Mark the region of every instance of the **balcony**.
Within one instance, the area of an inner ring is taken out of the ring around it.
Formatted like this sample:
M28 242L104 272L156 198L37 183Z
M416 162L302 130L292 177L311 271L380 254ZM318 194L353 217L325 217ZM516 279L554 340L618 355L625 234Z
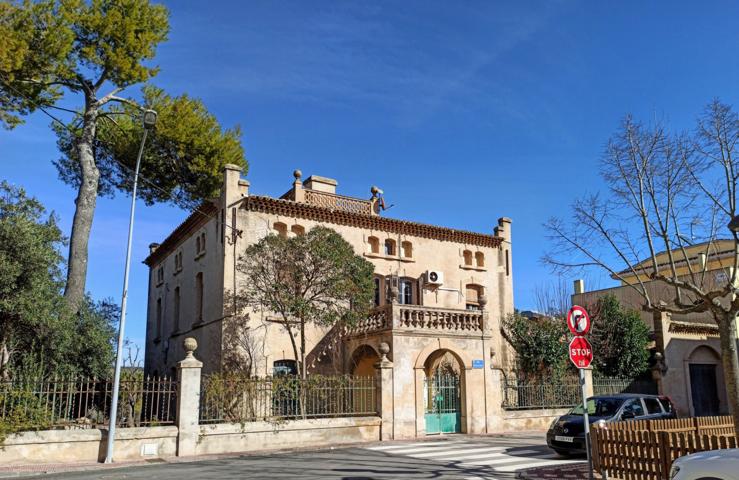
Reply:
M369 316L352 327L347 328L346 336L356 336L390 330L394 331L423 332L443 334L471 335L470 334L482 335L486 328L485 321L486 317L485 312L414 305L389 304L374 309Z

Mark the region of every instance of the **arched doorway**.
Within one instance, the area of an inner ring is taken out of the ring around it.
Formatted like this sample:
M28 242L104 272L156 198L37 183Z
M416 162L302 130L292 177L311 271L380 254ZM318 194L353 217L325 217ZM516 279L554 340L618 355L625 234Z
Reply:
M425 428L426 434L457 433L462 432L462 365L456 356L448 350L437 350L428 357L424 364L424 404Z
M692 412L694 416L712 416L722 414L721 399L718 386L723 384L723 375L720 358L714 350L707 346L700 346L691 352L687 362L690 385L691 403Z
M350 374L358 376L375 376L375 370L374 366L380 359L378 353L371 346L364 344L355 349L351 356L348 370Z
M375 378L376 370L374 366L380 359L378 353L370 346L365 344L358 347L352 354L348 371L355 377L354 381L362 387L352 392L351 400L354 412L367 412L376 411L377 406L375 395Z

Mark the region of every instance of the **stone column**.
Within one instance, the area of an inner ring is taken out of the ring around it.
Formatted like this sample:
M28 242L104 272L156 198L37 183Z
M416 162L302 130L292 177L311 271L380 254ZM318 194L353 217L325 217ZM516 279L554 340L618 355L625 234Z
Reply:
M586 392L586 396L591 398L594 394L593 379L593 370L591 366L587 368L583 369L584 373L585 386Z
M293 186L294 200L295 202L304 203L305 201L305 192L303 188L303 184L301 179L302 175L301 170L297 169L293 173L294 179Z
M377 371L376 377L377 387L377 410L382 419L381 428L381 440L390 440L394 438L393 377L393 363L386 357L390 350L388 343L383 342L378 346L382 358L374 366Z
M177 456L192 456L196 454L196 448L199 437L199 411L202 362L196 359L193 354L197 347L197 342L192 336L184 339L183 345L187 356L177 364L178 376L177 419L176 423L178 428Z

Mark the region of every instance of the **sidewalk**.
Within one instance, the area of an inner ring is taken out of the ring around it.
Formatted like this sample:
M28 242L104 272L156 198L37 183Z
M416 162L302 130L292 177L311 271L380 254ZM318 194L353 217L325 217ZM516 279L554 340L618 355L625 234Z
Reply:
M518 473L517 478L528 480L588 480L587 464L574 464L576 465L553 466L541 467L524 470ZM593 478L600 479L599 474Z

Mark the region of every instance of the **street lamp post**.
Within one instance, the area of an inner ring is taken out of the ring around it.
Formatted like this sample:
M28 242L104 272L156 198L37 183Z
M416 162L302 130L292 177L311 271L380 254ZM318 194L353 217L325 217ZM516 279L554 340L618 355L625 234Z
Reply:
M112 463L113 459L114 443L120 382L120 375L122 360L128 291L133 229L138 180L140 165L148 130L156 124L157 112L153 110L143 110L143 133L136 161L133 183L128 234L122 296L114 376L107 444L105 463Z

